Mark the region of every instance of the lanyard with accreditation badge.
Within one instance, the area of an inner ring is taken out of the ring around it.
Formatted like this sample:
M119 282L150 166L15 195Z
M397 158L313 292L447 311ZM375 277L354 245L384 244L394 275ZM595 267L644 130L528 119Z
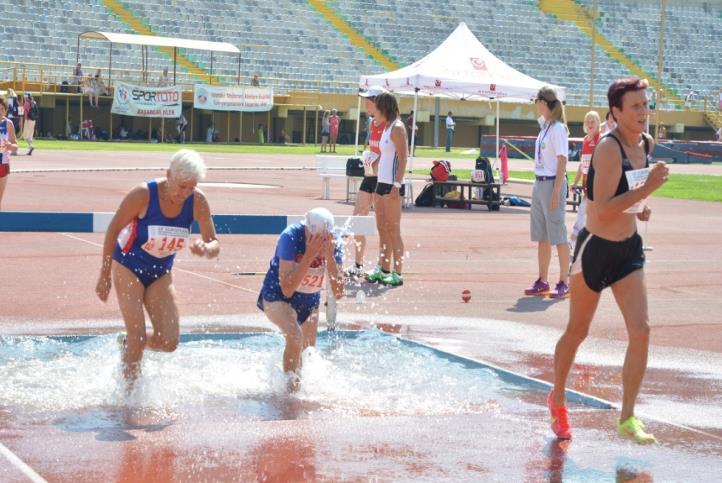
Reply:
M542 154L542 150L544 147L544 141L547 135L549 130L553 124L553 122L550 122L542 134L542 136L538 143L537 152L537 167L543 167Z

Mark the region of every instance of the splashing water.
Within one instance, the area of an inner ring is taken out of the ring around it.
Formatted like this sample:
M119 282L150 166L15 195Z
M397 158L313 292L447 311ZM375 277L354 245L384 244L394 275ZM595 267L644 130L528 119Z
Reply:
M375 332L365 332L355 337L320 335L317 348L306 349L301 376L301 388L293 397L318 413L330 412L355 415L406 414L440 415L496 411L502 403L509 403L510 399L501 392L503 385L494 373L486 369L471 369L436 356L432 350L407 345L395 338ZM227 337L214 334L186 336L176 352L168 354L146 351L133 402L149 408L162 408L178 413L189 407L223 407L234 411L258 413L260 403L287 397L287 378L281 367L284 340L279 334L232 334ZM0 337L0 407L19 417L51 418L63 412L113 407L124 404L119 350L113 335L73 338L37 337Z

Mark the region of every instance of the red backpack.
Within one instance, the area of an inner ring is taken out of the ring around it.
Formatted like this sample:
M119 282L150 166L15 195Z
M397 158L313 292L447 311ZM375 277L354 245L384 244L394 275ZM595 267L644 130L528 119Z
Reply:
M449 162L444 160L433 160L433 166L430 173L431 177L434 181L447 181L451 172L451 167Z

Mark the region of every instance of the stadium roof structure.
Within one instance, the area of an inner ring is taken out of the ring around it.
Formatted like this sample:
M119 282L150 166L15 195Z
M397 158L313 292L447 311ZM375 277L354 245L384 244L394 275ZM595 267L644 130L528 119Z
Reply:
M76 61L79 62L80 56L80 39L104 40L110 42L109 65L109 83L112 70L112 43L141 45L143 49L142 55L143 59L143 70L147 73L148 60L147 47L173 48L173 61L174 85L176 76L177 62L177 52L178 48L210 51L210 73L208 77L212 78L213 62L213 52L238 53L238 78L240 82L241 53L240 49L232 44L224 42L217 42L159 36L95 31L86 31L78 35Z
M142 45L157 47L168 47L211 51L233 53L240 53L239 49L230 43L205 41L178 38L147 35L93 31L92 31L80 33L78 38L89 39L106 40L112 43L116 43Z
M555 89L560 100L565 101L565 88L547 83L533 78L516 70L495 56L479 41L463 21L436 49L418 61L395 71L373 75L362 75L358 84L361 91L375 85L379 85L396 94L414 96L414 113L417 109L418 96L434 96L465 100L496 100L496 145L497 161L499 156L499 102L528 102L534 99L540 88L547 85ZM415 145L416 129L412 129L411 154ZM358 122L356 140L358 145ZM410 166L413 170L413 157Z
M495 56L479 41L463 21L447 39L433 51L421 59L396 71L373 75L364 75L360 77L359 87L364 89L374 85L380 85L393 92L404 95L423 95L447 97L457 99L497 100L515 102L528 102L533 100L540 88L550 84L533 78L516 70ZM565 99L565 88L553 85L561 101Z

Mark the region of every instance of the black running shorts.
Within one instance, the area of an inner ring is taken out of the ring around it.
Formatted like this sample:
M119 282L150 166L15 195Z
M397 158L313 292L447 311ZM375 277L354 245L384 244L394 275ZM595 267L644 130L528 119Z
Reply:
M587 286L594 291L599 292L635 271L643 268L645 263L642 238L638 233L623 241L610 241L592 234L584 228L580 231L575 247L570 274L582 273Z
M375 193L381 196L388 195L390 194L394 184L382 183L377 183ZM402 198L405 193L405 187L402 183L399 193Z
M368 176L363 178L363 180L359 188L359 192L360 191L366 192L370 194L374 193L376 188L377 182L377 176Z

